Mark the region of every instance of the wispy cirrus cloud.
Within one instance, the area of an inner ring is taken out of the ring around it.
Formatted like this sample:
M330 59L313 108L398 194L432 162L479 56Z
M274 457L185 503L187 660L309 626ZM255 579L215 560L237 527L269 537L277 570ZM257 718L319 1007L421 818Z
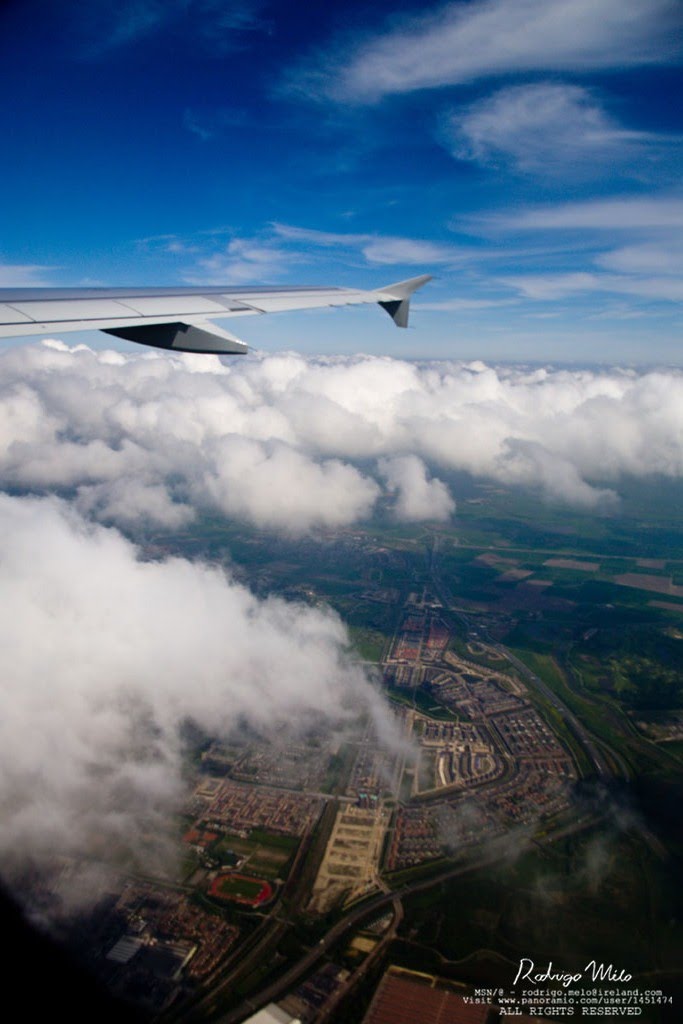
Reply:
M472 219L472 223L481 229L507 232L528 231L584 230L621 232L625 231L676 230L683 227L683 199L676 195L652 196L627 195L617 197L530 207L518 210L482 215Z
M242 238L233 238L224 246L208 255L199 257L193 267L186 270L183 276L187 284L255 284L282 279L290 268L293 258L290 252L258 239Z
M8 288L15 287L29 287L46 286L54 283L54 272L56 268L50 266L34 264L0 264L0 287Z
M112 4L96 0L86 5L76 5L69 13L72 36L79 48L80 56L89 59L96 59L146 40L167 29L182 31L186 39L200 40L215 49L222 50L242 45L244 33L263 30L267 27L261 19L262 0L237 0L228 4L220 0L124 0L120 3Z
M278 237L291 243L326 248L331 247L354 250L360 253L368 263L381 264L445 264L458 263L471 258L471 253L464 247L422 239L393 236L385 236L369 233L342 233L328 232L283 224L275 223L272 228Z
M260 284L285 279L292 264L300 263L300 257L281 246L271 230L252 237L243 236L229 228L216 228L197 232L187 236L170 233L139 239L136 243L142 254L174 264L174 273L186 284L208 285L215 284Z
M629 196L526 208L512 212L505 211L479 218L480 230L485 233L534 233L547 242L559 233L581 234L586 242L584 254L574 253L573 269L551 267L530 273L501 275L497 280L527 299L549 301L592 292L620 294L651 301L680 302L683 298L683 246L679 237L683 226L683 200L676 196Z
M513 288L521 295L532 300L552 301L583 293L598 292L625 294L640 298L676 302L683 301L683 278L670 275L659 277L649 277L593 273L586 271L578 271L573 273L556 273L506 276L499 279L500 283Z
M609 162L613 172L621 165L634 171L633 160L639 154L644 156L646 146L667 141L651 133L625 130L605 112L589 90L576 85L554 82L540 82L506 87L465 107L453 110L443 120L441 136L456 158L488 165L509 165L518 172L535 175L591 178L604 172L604 163Z
M412 308L422 311L439 312L466 312L490 309L514 304L515 300L509 299L485 298L471 298L460 297L435 301L413 301Z
M551 301L565 298L571 295L599 290L599 278L593 273L582 271L568 273L556 273L501 276L498 282L513 289L526 298L534 300Z
M630 273L653 273L666 276L683 275L683 243L678 232L675 237L649 242L642 242L620 247L599 255L596 259L597 264L609 270Z
M316 55L290 76L290 84L301 91L328 98L362 103L375 102L385 96L460 84L495 75L545 71L587 71L666 63L681 54L681 8L677 0L514 0L474 0L468 4L452 3L402 19L398 25L394 16L386 29Z
M340 262L354 265L365 264L369 267L391 266L424 267L443 265L459 266L486 255L475 246L471 248L427 239L396 236L366 232L346 233L325 231L278 223L265 226L256 236L243 237L226 228L197 232L188 237L172 234L166 234L138 240L137 244L144 253L175 261L176 271L187 284L255 284L287 280L295 268L316 263L320 257L320 250L335 250L335 256Z
M246 110L228 108L206 109L187 108L183 114L183 125L191 133L198 137L201 141L206 142L217 137L229 129L244 126L247 118Z

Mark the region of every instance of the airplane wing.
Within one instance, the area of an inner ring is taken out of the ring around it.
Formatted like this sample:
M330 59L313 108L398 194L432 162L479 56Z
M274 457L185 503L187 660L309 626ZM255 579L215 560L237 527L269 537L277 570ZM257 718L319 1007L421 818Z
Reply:
M249 347L229 331L210 322L211 320L322 307L377 303L388 313L399 327L407 327L410 296L430 279L430 275L423 275L378 289L365 291L334 287L288 287L244 288L215 286L168 288L34 288L0 289L0 338L96 329L130 341L175 351L220 354L244 354Z

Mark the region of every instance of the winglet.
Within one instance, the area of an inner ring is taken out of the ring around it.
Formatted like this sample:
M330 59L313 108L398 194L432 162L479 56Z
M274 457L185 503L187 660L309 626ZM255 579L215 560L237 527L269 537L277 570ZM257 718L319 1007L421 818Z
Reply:
M414 292L432 279L432 275L422 275L417 277L392 284L376 290L378 304L391 316L396 326L404 328L408 326L408 322L410 298Z

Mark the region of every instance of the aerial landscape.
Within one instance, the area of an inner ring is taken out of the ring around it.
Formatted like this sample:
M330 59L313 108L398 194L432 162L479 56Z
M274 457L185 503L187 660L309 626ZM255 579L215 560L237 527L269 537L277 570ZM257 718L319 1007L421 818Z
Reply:
M310 11L283 0L129 0L117 5L18 0L0 10L6 161L0 244L0 541L3 672L0 687L0 887L7 942L6 990L30 1017L168 1024L479 1024L634 1016L648 1024L679 1020L683 986L683 403L680 74L683 9L677 0L458 0L430 5L345 3Z
M277 701L255 721L243 709L227 730L187 723L181 757L185 797L165 822L158 815L171 799L157 781L158 812L140 803L145 793L128 793L127 821L93 820L87 857L64 852L16 881L34 906L59 915L61 940L116 994L168 1020L242 1020L260 1006L275 1003L297 1020L361 1020L385 969L391 978L431 975L451 993L504 991L521 957L573 967L586 962L627 964L643 994L642 1018L657 1021L678 993L681 950L678 799L683 745L683 684L681 668L683 593L680 485L628 494L618 517L540 506L515 488L455 480L460 497L455 523L399 525L386 513L367 523L288 538L206 517L182 528L146 531L137 538L143 567L179 558L225 568L255 595L283 598L289 608L334 608L349 628L349 663L361 665L372 690L362 695L346 680L347 705L332 711L309 705L283 723ZM142 770L150 750L131 754ZM168 757L168 789L178 765Z

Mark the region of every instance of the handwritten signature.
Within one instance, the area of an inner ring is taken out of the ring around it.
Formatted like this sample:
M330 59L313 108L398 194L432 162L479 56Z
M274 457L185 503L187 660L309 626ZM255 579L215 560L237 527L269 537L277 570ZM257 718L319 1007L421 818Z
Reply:
M538 985L555 982L566 988L581 981L587 976L593 982L598 981L616 983L629 982L632 978L631 974L610 964L598 963L594 960L590 961L583 970L575 973L554 969L550 960L546 968L537 972L535 962L528 958L521 958L513 984L519 981L527 981L534 985Z

